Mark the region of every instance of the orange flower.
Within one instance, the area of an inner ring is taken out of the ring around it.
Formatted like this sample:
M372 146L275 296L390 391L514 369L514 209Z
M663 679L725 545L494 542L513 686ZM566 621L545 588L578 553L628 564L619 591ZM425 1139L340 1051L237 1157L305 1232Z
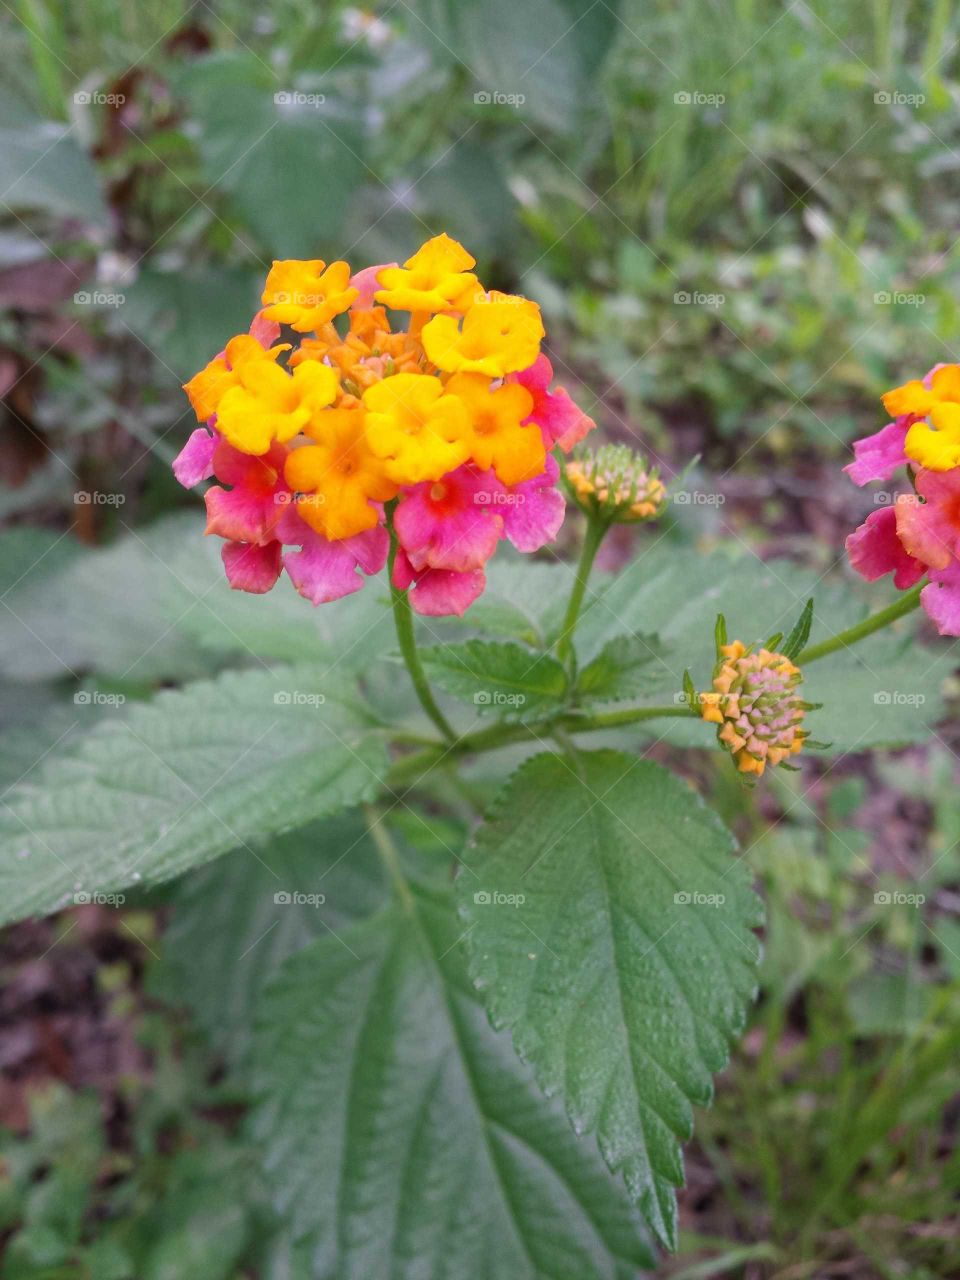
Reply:
M490 380L481 374L461 373L451 376L446 385L447 393L458 397L466 408L472 431L470 450L472 461L483 471L493 468L502 483L512 485L539 475L544 469L546 455L541 432L537 425L522 425L533 408L533 396L519 384L503 385L491 390Z
M297 510L310 526L330 540L345 539L375 526L381 517L371 502L384 502L396 496L397 486L387 478L382 461L369 449L364 432L365 409L359 407L328 410L316 416L307 433L316 442L290 452L285 469L285 479L292 490L304 496L298 500Z
M282 260L274 262L268 275L262 298L266 318L292 327L300 333L315 331L346 310L358 295L358 290L349 286L350 268L346 262L338 261L327 266L322 260Z
M375 301L394 310L433 312L450 310L458 301L478 291L477 277L468 270L475 265L475 259L456 241L444 233L428 241L401 267L384 267L378 274L378 281L382 287L375 293Z
M424 326L422 335L423 345L429 360L444 372L473 372L496 378L528 368L537 358L544 331L538 306L523 299L514 302L497 301L475 305L466 313L461 328L455 316L437 315Z

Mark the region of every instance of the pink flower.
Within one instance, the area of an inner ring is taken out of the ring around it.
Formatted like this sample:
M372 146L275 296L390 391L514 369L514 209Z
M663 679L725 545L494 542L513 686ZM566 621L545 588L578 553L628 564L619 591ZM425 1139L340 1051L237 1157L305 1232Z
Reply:
M405 490L395 511L394 526L401 545L415 571L430 568L463 573L481 568L493 553L504 529L504 521L499 512L505 509L499 502L506 492L492 471L481 472L470 466L461 466L438 481L419 484Z
M916 488L922 502L914 495L900 495L896 505L896 528L899 539L908 553L935 569L945 569L960 556L960 468L944 472L936 472L920 469L916 476Z
M943 569L930 571L930 582L921 590L921 602L924 609L936 626L940 635L960 636L960 565L955 561Z
M213 456L213 469L217 479L231 486L229 490L215 484L204 494L208 520L205 532L223 537L230 541L248 543L264 546L275 539L277 525L291 499L291 493L283 478L283 469L287 451L284 446L275 442L265 455L256 456L240 452L221 439L216 445Z
M378 574L385 565L389 548L389 536L385 528L379 526L343 540L331 542L315 531L302 520L292 505L285 512L278 531L283 543L299 546L300 550L284 550L282 564L298 593L316 605L333 601L360 590L364 583L357 570L369 575Z
M851 566L867 581L875 581L891 571L894 575L894 585L902 590L913 586L926 573L926 566L906 551L897 535L897 517L893 507L884 507L872 513L862 525L846 539L846 548Z
M552 391L548 389L553 377L553 368L547 356L541 353L530 367L507 377L507 382L516 382L525 387L533 397L533 409L526 421L539 425L543 434L545 447L549 450L557 443L566 454L595 427L594 421L582 412L563 387Z
M556 486L560 472L556 459L548 452L544 472L539 476L511 487L502 509L503 515L504 534L520 552L534 552L554 539L563 522L565 511L565 499Z
M856 459L843 469L859 487L873 480L889 480L899 466L907 463L904 445L908 429L916 419L911 415L904 415L872 435L860 439L852 443Z
M230 586L234 589L256 594L263 594L271 590L280 575L281 567L281 544L275 540L261 546L229 540L221 549L221 555Z
M191 488L213 475L213 459L216 446L220 437L216 431L208 427L200 426L192 432L187 442L172 464L174 474L179 483L186 488Z
M409 588L409 600L414 611L423 616L462 616L474 601L482 594L486 584L485 574L479 569L461 572L430 568L420 572L415 570L400 546L394 563L393 583L400 591Z

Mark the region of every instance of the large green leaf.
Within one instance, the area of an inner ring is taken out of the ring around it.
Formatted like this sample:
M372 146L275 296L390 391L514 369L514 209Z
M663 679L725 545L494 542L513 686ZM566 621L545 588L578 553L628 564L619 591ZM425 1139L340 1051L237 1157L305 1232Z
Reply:
M563 696L566 688L566 677L562 665L550 655L536 653L517 644L474 639L461 644L444 644L421 649L421 657L428 673L443 690L473 703L479 712L488 711L522 713L556 704Z
M512 1028L516 1050L532 1064L547 1094L562 1092L576 1132L595 1131L610 1167L621 1171L651 1225L667 1244L676 1244L675 1187L683 1181L679 1143L692 1134L692 1105L709 1103L713 1075L727 1063L729 1040L742 1029L755 986L759 946L752 930L760 921L760 904L727 830L690 788L655 763L605 751L581 754L574 765L555 755L536 756L519 770L463 859L471 873L458 876L458 895L471 955L471 968L496 1026Z
M584 698L603 701L635 698L648 692L662 682L661 669L655 661L662 651L657 636L634 633L617 637L607 642L595 658L582 669L577 680L577 690Z
M255 858L242 848L180 879L171 893L172 919L164 934L162 964L153 977L153 991L172 1003L187 1003L215 1046L228 1052L233 1063L241 1061L251 1037L253 1013L258 996L278 966L318 936L331 937L347 923L380 907L384 898L381 872L365 822L355 812L327 818L257 845Z
M652 1261L639 1216L590 1143L577 1142L557 1105L544 1099L505 1037L494 1034L466 976L450 889L413 887L410 898L331 938L320 938L284 964L264 996L254 1053L260 1104L253 1123L280 1211L313 1259L307 1273L315 1280L402 1280L446 1276L485 1280L633 1280Z
M386 766L384 746L358 721L356 712L338 702L335 682L311 667L235 673L159 695L153 702L131 706L128 714L102 720L72 753L50 759L7 795L0 819L0 921L57 909L72 902L76 893L113 892L133 883L162 880L242 845L255 858L250 842L297 826L375 795Z
M231 590L224 576L219 540L203 537L202 506L195 513L177 515L145 529L130 532L105 549L85 552L61 567L64 549L75 544L67 537L45 558L39 546L32 563L28 544L10 549L20 569L0 613L0 674L15 679L39 679L88 672L142 681L207 674L214 664L210 650L248 660L254 656L325 663L341 675L369 667L373 656L383 650L381 592L375 582L367 583L363 592L315 609L284 578L270 595L256 596Z

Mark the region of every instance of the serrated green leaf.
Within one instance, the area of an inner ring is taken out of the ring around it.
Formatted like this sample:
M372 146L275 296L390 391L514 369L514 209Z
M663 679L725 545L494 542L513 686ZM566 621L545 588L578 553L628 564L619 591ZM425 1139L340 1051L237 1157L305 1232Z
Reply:
M621 1171L654 1231L668 1244L676 1244L675 1188L683 1179L679 1144L692 1134L692 1104L705 1105L712 1097L712 1075L727 1063L729 1040L741 1030L755 989L759 944L751 930L761 921L760 905L728 831L687 785L654 763L605 750L579 753L577 773L559 756L538 755L519 770L463 858L471 873L458 876L457 891L471 956L470 967L496 1026L511 1028L519 1055L531 1062L546 1093L562 1092L576 1132L595 1131L610 1168Z
M398 904L332 938L319 939L286 963L264 995L254 1053L260 1103L252 1121L280 1211L291 1224L292 1238L312 1244L311 1276L318 1280L408 1279L444 1275L486 1280L631 1280L652 1261L639 1216L590 1143L576 1142L557 1104L545 1100L504 1036L495 1035L467 979L449 887L434 892L415 886L409 912Z
M325 683L315 667L233 673L159 695L153 702L131 706L127 714L102 720L70 755L52 757L24 783L7 793L0 819L0 921L70 905L76 893L113 892L133 883L163 880L251 841L293 828L374 795L386 767L385 748L351 709L338 701L333 676Z
M661 683L660 666L654 663L660 652L659 640L655 635L632 634L615 637L605 645L597 656L581 670L577 683L578 692L586 698L609 701L639 697Z
M131 680L183 679L211 673L213 652L249 660L254 655L290 662L326 662L340 677L368 667L383 648L382 634L375 622L384 613L377 582L366 583L365 591L317 609L295 593L286 579L267 597L232 591L225 579L218 540L203 537L201 507L196 513L179 515L127 534L106 548L70 555L76 543L67 537L42 559L39 550L31 565L28 547L13 546L21 577L0 615L0 673L14 679L36 680L90 671Z
M171 1003L188 1005L216 1048L226 1052L234 1066L244 1057L252 1032L253 1013L257 997L278 966L318 936L326 936L383 905L385 882L363 817L353 812L338 815L257 844L253 854L242 848L180 879L171 893L172 918L164 934L162 960L152 977L151 992Z
M479 713L487 711L524 713L558 703L566 690L566 676L562 665L550 655L535 652L513 643L475 639L458 644L435 645L421 650L421 658L431 680L448 693L473 703Z

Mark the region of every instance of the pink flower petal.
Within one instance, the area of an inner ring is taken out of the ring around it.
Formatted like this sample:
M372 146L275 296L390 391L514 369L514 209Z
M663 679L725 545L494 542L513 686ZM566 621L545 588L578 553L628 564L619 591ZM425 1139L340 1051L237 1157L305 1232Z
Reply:
M937 628L940 635L960 636L960 564L953 562L945 569L931 571L931 582L921 590L921 602L924 609Z
M553 377L553 368L547 356L542 352L528 369L509 375L508 381L518 383L526 388L533 398L533 409L526 421L535 423L541 427L545 446L548 450L558 443L564 452L568 452L595 427L594 421L581 411L564 389L548 390Z
M482 593L486 584L485 573L479 569L461 573L435 569L429 569L419 577L416 584L410 591L410 602L415 612L423 616L444 616L451 615L462 616L470 606Z
M907 552L930 566L944 570L960 553L960 469L939 473L920 469L916 477L916 488L923 502L914 494L900 495L896 504L897 535Z
M277 495L248 489L239 485L229 490L213 485L204 495L207 513L206 534L217 535L232 541L251 543L264 546L273 541L283 507L277 500Z
M214 474L219 481L232 486L229 490L214 485L204 494L208 519L205 533L219 535L229 540L264 545L277 537L277 525L290 504L291 493L283 478L283 467L287 452L284 446L274 443L266 454L259 456L244 454L221 439L216 444L213 460Z
M377 274L388 267L397 267L397 262L368 267L356 273L350 278L349 287L358 289L359 293L351 305L351 310L370 310L375 306L374 293L382 287L377 281Z
M213 457L219 438L216 432L202 426L194 430L183 448L174 461L172 467L175 477L182 486L188 489L213 476Z
M416 579L416 573L402 547L398 547L393 567L392 584L399 590L406 590Z
M365 585L358 569L367 574L377 574L385 564L389 547L389 537L385 529L377 527L348 539L332 542L310 528L299 516L294 507L289 507L281 522L280 533L284 541L300 546L301 550L285 550L282 562L296 590L315 605L327 603L353 593Z
M926 573L926 567L907 552L898 538L896 513L892 507L885 507L872 513L862 525L846 539L846 549L851 566L867 581L874 581L893 571L895 587L902 590L914 585Z
M415 569L437 568L461 573L480 568L493 553L505 527L499 502L505 491L492 472L479 472L473 467L463 466L448 474L439 481L415 485L405 490L394 514L394 526L401 546Z
M915 419L913 415L905 415L873 434L855 441L853 445L855 460L843 469L859 487L873 480L889 480L899 466L905 465L908 460L904 451L904 443L908 429Z
M534 552L555 538L563 522L565 511L565 499L556 487L559 476L559 467L554 457L548 453L545 470L540 476L512 487L502 508L505 535L520 552Z
M236 541L225 542L221 550L221 555L230 586L234 589L256 594L264 594L274 586L281 572L281 544L274 541L258 546Z
M280 337L281 327L279 323L267 319L261 310L255 316L250 326L249 333L265 350L270 348Z

